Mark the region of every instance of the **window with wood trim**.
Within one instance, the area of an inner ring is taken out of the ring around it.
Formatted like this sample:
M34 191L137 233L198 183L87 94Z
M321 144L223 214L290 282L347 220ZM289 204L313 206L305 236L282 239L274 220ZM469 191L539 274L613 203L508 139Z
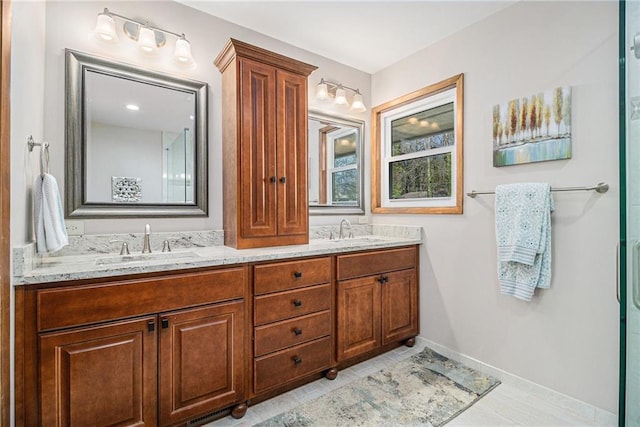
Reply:
M463 99L462 74L451 78L389 102L373 109L373 127L376 140L372 148L373 169L372 176L372 212L377 213L462 213L462 193Z

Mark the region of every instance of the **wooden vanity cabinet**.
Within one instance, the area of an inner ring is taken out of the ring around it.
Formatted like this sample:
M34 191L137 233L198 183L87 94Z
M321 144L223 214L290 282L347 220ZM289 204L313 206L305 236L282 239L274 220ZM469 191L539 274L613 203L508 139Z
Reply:
M342 362L376 350L390 344L413 338L419 333L417 266L417 246L397 249L342 255L337 256L337 361Z
M246 266L205 272L170 275L156 278L125 280L94 285L78 285L34 290L20 289L17 299L26 312L36 312L35 323L24 320L24 336L17 337L16 343L24 343L24 365L16 367L18 372L24 372L25 386L19 393L21 414L17 412L17 425L42 425L75 426L98 425L144 426L171 426L183 423L190 419L233 406L237 417L245 414L247 396L246 378L247 323L245 299L248 289Z
M333 363L333 312L332 257L327 257L316 258L257 265L253 266L254 300L253 396L258 396L287 386L293 382L331 368Z
M244 301L234 301L226 303L214 304L200 308L159 315L160 327L158 342L159 362L158 378L159 398L159 415L162 425L171 425L223 408L229 407L244 399L243 386L245 368L241 354L244 354Z
M155 333L148 331L148 324L155 322L155 317L146 317L131 321L115 322L103 325L43 334L39 336L40 352L40 401L41 413L40 426L82 426L95 425L98 421L104 425L150 426L156 424L156 378L157 354Z
M247 248L308 243L307 132L307 77L316 67L231 38L214 62L222 74L223 158L223 215L225 245L237 248Z

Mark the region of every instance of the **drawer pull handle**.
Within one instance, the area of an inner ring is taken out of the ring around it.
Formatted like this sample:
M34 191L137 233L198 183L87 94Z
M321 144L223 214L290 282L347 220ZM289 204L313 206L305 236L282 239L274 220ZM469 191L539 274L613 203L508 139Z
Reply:
M294 299L293 304L297 309L297 307L301 307L302 305L302 301L300 300L295 300Z
M147 325L148 327L148 332L154 332L155 330L155 322L153 321L149 321Z
M297 336L301 335L302 334L302 330L296 327L296 328L293 329L293 333Z
M300 357L296 356L295 355L292 359L295 365L298 365L302 363L302 359Z
M161 325L162 329L167 329L169 326L169 319L165 318L164 317L161 321Z
M295 272L294 273L294 277L297 278L301 278L303 274L302 272L297 271Z

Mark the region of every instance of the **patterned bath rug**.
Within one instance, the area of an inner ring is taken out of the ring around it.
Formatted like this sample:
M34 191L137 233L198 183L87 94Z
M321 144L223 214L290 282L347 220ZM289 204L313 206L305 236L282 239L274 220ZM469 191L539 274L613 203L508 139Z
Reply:
M449 359L426 347L424 350L399 363L392 368L383 370L339 388L334 391L267 420L256 425L261 427L354 426L431 426L435 427L442 426L461 413L498 385L500 381Z

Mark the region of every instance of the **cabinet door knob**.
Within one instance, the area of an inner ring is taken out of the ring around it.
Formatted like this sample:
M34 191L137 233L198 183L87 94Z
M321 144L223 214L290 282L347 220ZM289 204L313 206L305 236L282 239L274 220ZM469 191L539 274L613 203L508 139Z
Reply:
M298 365L302 363L302 359L300 357L296 356L295 355L292 359L295 365Z
M154 332L155 330L155 322L153 321L149 321L147 324L148 328L148 332Z
M303 274L302 272L297 271L295 272L294 273L294 277L297 278L301 278Z
M296 328L293 329L294 334L297 336L301 335L302 334L302 330L296 327Z
M384 283L384 276L381 275L381 276L376 279L380 284Z
M271 176L270 178L270 182L273 183L275 183L277 181L277 177L275 176Z
M294 306L297 307L301 307L302 305L302 301L300 300L294 300L293 303Z
M280 182L284 184L286 181L286 177L282 176L280 179Z
M165 329L169 327L169 320L170 319L165 318L161 319L161 325L162 329Z

